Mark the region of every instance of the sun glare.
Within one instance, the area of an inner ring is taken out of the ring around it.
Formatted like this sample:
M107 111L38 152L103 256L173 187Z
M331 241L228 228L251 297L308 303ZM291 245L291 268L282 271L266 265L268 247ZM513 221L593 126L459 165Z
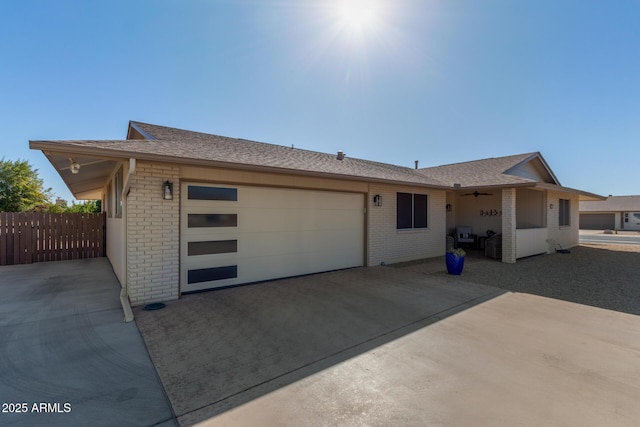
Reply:
M336 13L340 26L351 31L355 31L359 32L368 31L375 27L376 22L379 18L378 13L378 8L375 0L338 0L336 3Z
M397 11L392 7L391 0L318 0L319 7L316 11L322 11L317 22L321 24L316 45L309 51L317 53L318 57L326 52L330 52L333 56L331 63L344 68L344 79L346 83L365 84L371 80L372 71L370 64L377 60L388 51L389 47L394 44L394 37L393 24Z

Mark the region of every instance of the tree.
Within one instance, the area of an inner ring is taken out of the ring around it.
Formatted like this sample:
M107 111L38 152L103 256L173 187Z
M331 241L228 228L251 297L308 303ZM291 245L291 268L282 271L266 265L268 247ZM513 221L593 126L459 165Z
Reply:
M74 213L101 213L101 200L90 200L76 205L74 201L71 206L64 209L63 212Z
M20 212L32 210L36 206L50 203L52 195L51 188L44 189L43 181L38 177L37 169L33 169L31 165L25 160L10 161L3 158L0 162L0 211L9 212Z

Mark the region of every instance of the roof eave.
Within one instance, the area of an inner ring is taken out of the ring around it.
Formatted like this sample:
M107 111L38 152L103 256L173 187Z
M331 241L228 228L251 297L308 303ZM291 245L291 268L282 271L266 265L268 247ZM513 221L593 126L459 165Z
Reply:
M603 196L585 191L563 186L545 183L537 183L535 186L538 188L549 190L559 191L574 194L578 194L580 197L579 201L597 201L606 200L607 198Z
M453 188L445 184L437 184L385 179L379 178L344 174L315 171L309 171L269 166L265 166L201 159L171 156L122 150L116 153L112 150L96 147L82 147L65 145L51 141L29 141L30 148L43 151L45 153L75 156L82 155L121 161L132 158L139 160L154 161L164 163L176 163L200 166L217 167L238 170L250 170L255 171L329 178L365 182L383 183L445 190L449 190ZM49 157L50 162L55 166Z
M53 157L66 157L71 158L86 157L95 159L100 161L93 163L112 162L120 162L124 159L119 156L114 156L112 152L108 155L98 155L94 151L78 150L74 150L56 143L48 143L44 141L29 141L30 148L36 150L40 150L49 161L74 197L80 200L94 200L99 199L105 183L100 179L83 180L83 185L78 185L77 183L71 182L67 179L77 175L69 175L64 172L69 167L59 167Z

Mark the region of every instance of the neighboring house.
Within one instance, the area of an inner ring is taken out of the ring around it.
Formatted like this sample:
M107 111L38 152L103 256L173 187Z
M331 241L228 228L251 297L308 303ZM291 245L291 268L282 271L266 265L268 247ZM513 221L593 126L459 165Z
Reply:
M608 196L606 200L596 201L580 201L580 228L587 230L627 230L640 231L640 196Z
M474 234L483 235L488 228L502 234L502 261L511 263L524 256L552 252L558 244L568 248L578 244L578 201L601 200L600 196L561 186L539 152L424 169L414 169L348 157L341 152L328 154L135 122L130 122L126 140L102 141L30 141L30 148L42 150L78 199L102 199L107 216L107 255L132 305L175 299L182 293L331 270L441 256L445 252L446 236L460 225L472 227Z

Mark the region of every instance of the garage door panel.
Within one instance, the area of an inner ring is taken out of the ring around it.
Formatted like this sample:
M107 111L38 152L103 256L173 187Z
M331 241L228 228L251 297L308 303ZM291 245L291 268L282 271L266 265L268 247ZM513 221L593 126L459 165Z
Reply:
M183 284L181 292L190 292L199 291L207 289L212 289L217 287L221 287L232 286L240 283L237 278L220 279L212 281L205 281L190 283L188 283L188 277L189 271L186 277L187 282Z
M362 194L315 191L260 187L228 186L229 190L221 190L222 186L210 184L183 184L183 188L189 185L197 185L201 187L191 194L217 195L222 194L229 198L237 197L237 201L221 200L188 200L184 188L181 209L182 235L181 264L181 291L186 292L358 266L363 265L364 253L364 198ZM236 227L218 227L216 216L236 215ZM191 218L192 225L201 225L197 227L189 227L189 214L200 214L206 217ZM206 185L217 187L210 191L206 190ZM230 248L236 251L224 252Z
M214 231L205 229L183 229L182 236L184 241L194 241L234 239L238 239L240 233L238 233L237 227L229 227L227 228L219 228Z
M209 288L221 287L267 280L283 277L302 275L317 271L325 271L351 267L361 265L360 248L354 247L350 254L345 257L345 250L338 254L331 250L288 253L279 253L261 254L257 256L245 256L236 258L225 256L221 256L214 258L203 257L190 263L187 273L197 271L210 269L212 265L222 268L236 265L238 277L219 280L188 283L183 288L183 292L194 291Z
M324 209L316 211L296 209L292 210L278 209L264 209L257 208L241 212L238 219L238 226L242 232L278 232L290 230L348 230L360 224L357 217L362 215L361 209L347 211L345 210L332 210Z
M353 267L352 260L336 257L329 251L324 252L287 254L273 255L266 255L259 257L242 259L238 264L238 283L247 283L278 278L308 274L315 271L325 271ZM284 276L282 272L287 272Z
M239 260L237 254L223 254L211 255L191 256L189 260L188 267L190 269L198 268L215 267L227 265L238 264Z
M194 215L225 214L230 215L234 214L238 214L238 207L228 207L216 206L212 205L207 207L197 207L189 206L183 214L186 219L190 215Z
M275 255L316 252L329 248L338 256L342 254L347 257L353 250L361 254L361 246L362 233L335 231L320 233L313 231L288 231L273 233L253 233L249 236L241 235L238 245L238 260L247 257L258 257L266 254Z
M220 209L235 210L238 205L238 202L232 201L221 201L199 200L187 200L188 205L190 210L199 211L205 211L211 208L213 202L215 202L215 206Z
M343 209L354 209L363 204L353 199L354 193L325 192L319 191L276 188L260 187L241 187L238 191L238 206L250 208L270 208L281 209L285 206L289 209L297 209L312 210L332 208ZM326 195L318 197L319 194Z

